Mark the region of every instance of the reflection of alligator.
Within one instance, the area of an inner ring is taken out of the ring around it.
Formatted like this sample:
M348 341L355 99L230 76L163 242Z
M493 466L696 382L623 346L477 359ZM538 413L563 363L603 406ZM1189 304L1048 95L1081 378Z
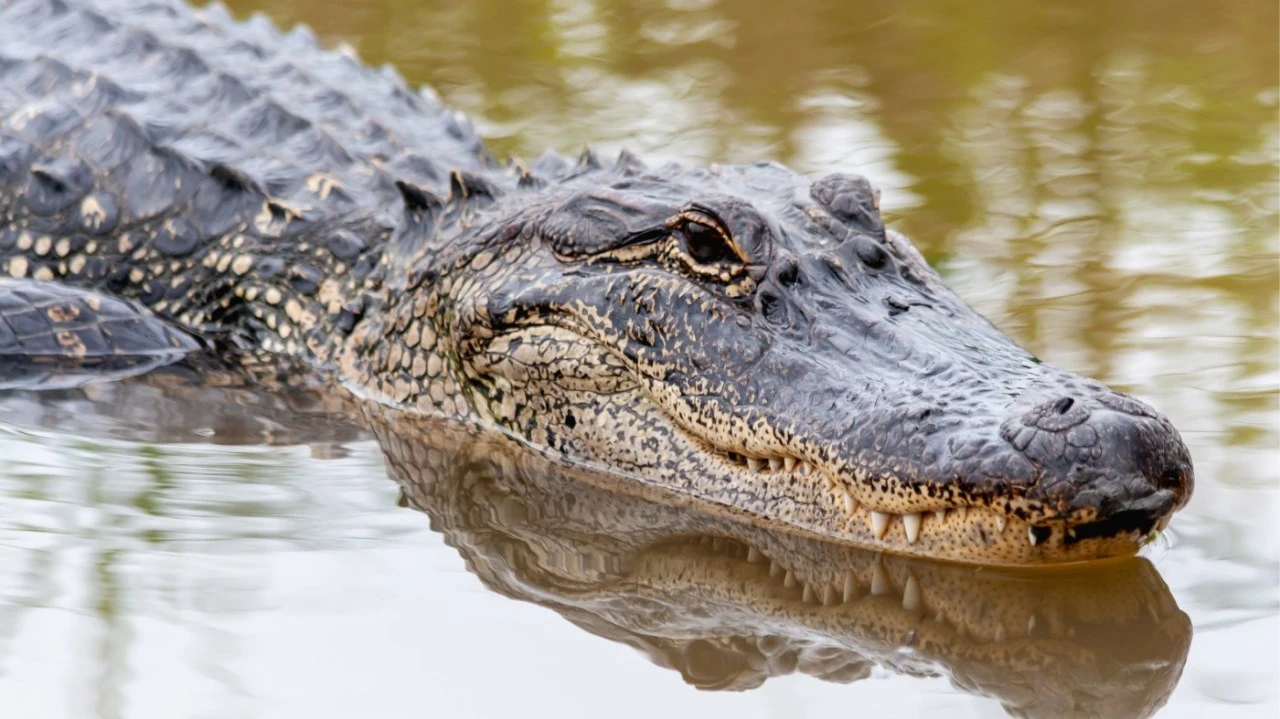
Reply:
M706 689L746 689L793 670L844 683L867 677L873 664L911 676L947 675L960 690L997 698L1013 714L1023 716L1147 716L1164 703L1180 675L1190 642L1191 626L1148 561L1136 558L1070 572L1007 573L889 556L761 529L681 502L679 497L640 491L607 476L571 468L521 450L514 443L436 420L377 411L371 419L393 477L401 484L405 502L427 514L487 586L503 595L549 607L585 630L641 649L656 663L680 671L686 681Z
M305 30L282 36L263 21L237 24L217 5L200 11L162 0L6 0L0 4L0 279L0 385L66 383L69 360L81 376L150 367L184 353L198 340L219 350L251 355L260 368L303 368L302 379L329 372L378 402L499 425L533 446L649 484L700 496L749 516L896 552L992 563L1044 563L1132 553L1190 497L1191 457L1169 421L1142 403L1035 360L954 296L905 238L883 227L877 193L863 178L835 174L813 182L776 165L649 169L628 153L605 165L587 151L575 165L551 153L530 166L495 164L469 126L428 94L411 93L394 73L369 71L344 53L322 51Z

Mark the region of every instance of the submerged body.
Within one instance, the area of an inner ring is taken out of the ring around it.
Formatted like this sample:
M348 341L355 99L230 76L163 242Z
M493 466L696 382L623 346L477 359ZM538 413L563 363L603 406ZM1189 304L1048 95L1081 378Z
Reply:
M814 181L776 165L649 168L628 153L606 164L589 152L573 163L550 153L531 165L494 162L466 121L387 71L369 71L348 54L321 50L305 29L282 35L261 18L237 24L222 9L138 0L3 0L0 4L0 300L0 355L80 360L171 355L191 338L217 350L294 371L331 375L371 401L493 425L552 455L691 495L765 522L902 553L985 563L1036 564L1132 554L1188 500L1193 482L1189 453L1169 421L1141 402L1036 360L954 296L903 236L883 227L876 190L863 178L836 174ZM96 308L133 307L143 330L124 340L107 331Z

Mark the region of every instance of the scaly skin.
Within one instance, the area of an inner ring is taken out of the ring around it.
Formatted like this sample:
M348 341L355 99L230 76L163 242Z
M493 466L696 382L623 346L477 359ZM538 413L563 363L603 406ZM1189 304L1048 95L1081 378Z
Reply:
M217 6L198 11L162 0L0 0L0 274L27 283L60 283L133 300L215 348L258 355L257 363L332 374L369 400L500 427L542 451L705 499L757 520L895 552L980 563L1045 564L1133 553L1189 499L1194 480L1189 453L1169 421L1141 402L1036 360L954 296L908 242L880 221L877 193L864 178L839 174L812 181L777 165L648 168L627 153L606 166L588 152L574 165L551 153L532 165L497 166L465 121L387 72L371 72L343 53L321 51L304 30L281 36L263 19L237 25ZM62 351L87 357L101 351L74 335Z

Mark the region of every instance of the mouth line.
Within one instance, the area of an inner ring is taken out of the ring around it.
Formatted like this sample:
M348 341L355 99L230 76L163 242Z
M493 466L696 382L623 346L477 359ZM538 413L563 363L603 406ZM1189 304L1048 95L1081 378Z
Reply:
M1070 548L1088 540L1132 539L1138 544L1144 544L1168 526L1171 515L1154 518L1135 512L1121 512L1100 520L1073 522L1063 518L1048 518L1036 521L1023 519L1014 513L1003 513L989 506L962 504L940 504L935 507L912 512L897 512L874 508L868 501L859 501L848 487L847 480L836 477L816 464L790 455L758 456L734 450L722 450L698 438L708 453L740 472L773 478L782 475L821 481L838 500L851 522L864 525L875 540L890 549L898 548L908 551L930 532L944 532L950 535L975 533L985 543L1002 540L1005 532L1016 526L1032 550L1039 547L1051 552L1053 547Z

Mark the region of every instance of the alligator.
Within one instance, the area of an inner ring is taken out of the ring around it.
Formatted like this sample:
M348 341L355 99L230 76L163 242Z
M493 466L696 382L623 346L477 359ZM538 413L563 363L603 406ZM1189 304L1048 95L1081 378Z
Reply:
M412 90L392 69L367 69L347 48L324 49L304 26L282 34L260 15L241 23L216 2L198 10L170 0L0 0L0 327L0 386L60 386L147 369L200 349L243 363L282 383L330 380L370 402L499 428L538 450L642 484L674 489L757 522L896 553L986 564L1042 565L1135 554L1192 495L1191 455L1169 419L1137 399L1038 360L959 299L904 236L884 225L878 190L864 177L840 172L813 179L774 164L651 167L628 151L607 162L588 148L574 161L550 151L532 163L495 160L467 119L443 106L431 89Z

